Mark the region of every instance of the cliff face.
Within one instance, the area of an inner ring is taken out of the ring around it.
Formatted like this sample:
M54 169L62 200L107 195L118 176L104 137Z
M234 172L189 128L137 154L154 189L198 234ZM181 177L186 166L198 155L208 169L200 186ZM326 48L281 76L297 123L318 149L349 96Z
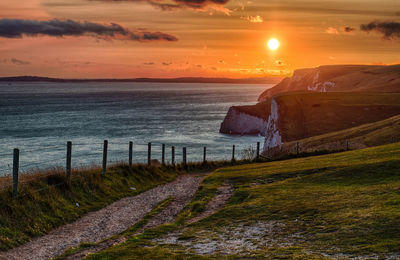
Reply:
M257 104L250 106L235 106L230 108L224 120L221 125L220 129L220 133L239 135L260 135L264 136L266 132L267 126L267 121L269 113L270 106L270 102L261 102Z
M400 114L400 94L396 93L309 93L299 93L283 94L272 99L270 113L268 121L264 146L264 153L270 148L282 145L284 143L350 128L364 124L379 121Z
M239 106L231 108L221 126L220 132L229 134L250 135L258 134L265 135L264 151L274 147L278 147L285 143L342 130L373 122L380 121L392 116L400 115L400 65L384 66L352 65L332 65L296 70L292 77L286 78L274 87L263 92L259 98L259 104L252 106Z
M278 104L275 99L272 99L271 104L270 114L268 119L266 132L265 133L265 140L264 145L265 149L272 147L278 146L282 144L282 138L280 134L278 126L279 114L279 108Z
M220 129L220 133L230 134L235 135L264 135L266 131L267 127L267 122L262 118L251 115L246 113L242 111L236 107L231 107L228 112L224 120L221 125Z
M259 97L259 101L265 100L279 94L290 92L299 91L328 92L400 92L400 65L386 66L352 65L333 65L329 66L322 66L315 68L302 69L294 71L293 77L286 78L274 87L263 92Z

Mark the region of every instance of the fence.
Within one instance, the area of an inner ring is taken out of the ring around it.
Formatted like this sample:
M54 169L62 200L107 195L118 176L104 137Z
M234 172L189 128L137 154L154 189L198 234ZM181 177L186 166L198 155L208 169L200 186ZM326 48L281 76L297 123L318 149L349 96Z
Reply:
M20 151L17 147L13 151L12 176L12 180L11 184L12 190L12 197L15 198L18 196L18 187L21 182L19 182L20 162ZM147 165L149 166L155 163L160 163L164 165L168 164L166 158L166 145L161 143L161 163L156 159L152 157L152 145L153 145L150 141L147 145ZM68 181L70 181L71 177L72 164L73 146L74 146L72 142L68 141L66 145L66 149L65 166L64 170ZM109 145L108 140L104 140L103 144L102 155L102 169L101 174L106 174L107 172L108 155L109 151ZM134 161L133 154L133 150L134 144L131 140L128 144L128 163L129 167L132 167ZM169 164L174 166L176 163L176 147L171 145L171 160ZM182 164L185 168L188 162L187 157L187 147L182 147ZM207 162L207 148L205 145L203 148L203 157L202 162L205 163ZM257 142L255 158L256 156L257 160L260 156L260 142ZM235 159L235 145L232 146L232 161L236 160ZM0 187L0 189L10 186L4 185ZM58 183L52 186L65 184L63 183Z
M351 144L349 140L344 140L331 143L327 146L318 146L312 150L309 149L306 144L302 148L300 142L292 142L279 146L264 151L264 156L261 155L260 150L260 142L257 141L256 150L251 149L246 157L254 159L265 158L271 158L283 155L294 154L321 151L347 151L353 149L365 148L356 143ZM147 165L149 166L155 163L159 163L164 166L168 164L173 166L177 164L176 157L176 146L171 146L170 163L167 162L167 153L165 144L161 144L161 162L151 156L153 156L152 149L153 143L149 142L147 145ZM18 185L23 183L19 181L20 161L20 150L16 147L11 154L7 155L13 155L12 172L12 180L11 185L0 185L0 189L12 187L12 197L18 197ZM70 180L72 167L73 143L68 140L66 147L65 168L62 168L66 175L68 181ZM109 146L108 140L104 140L102 152L102 174L107 174L107 169ZM129 167L132 167L134 161L133 154L134 143L132 141L128 143L128 157L127 159ZM187 147L182 147L182 159L181 163L185 168L188 162L187 157ZM207 163L207 146L203 146L202 162ZM231 157L232 162L236 160L236 146L232 144ZM54 186L66 184L61 182L52 185ZM390 137L390 143L394 143L395 139ZM77 146L82 145L78 143Z

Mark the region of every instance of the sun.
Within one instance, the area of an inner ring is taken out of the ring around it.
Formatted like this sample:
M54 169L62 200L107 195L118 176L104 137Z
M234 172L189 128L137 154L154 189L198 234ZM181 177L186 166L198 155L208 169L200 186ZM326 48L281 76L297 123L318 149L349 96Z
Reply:
M270 38L272 39L269 39L268 44L267 44L269 49L272 50L277 50L279 48L279 44L280 45L278 40L274 38Z

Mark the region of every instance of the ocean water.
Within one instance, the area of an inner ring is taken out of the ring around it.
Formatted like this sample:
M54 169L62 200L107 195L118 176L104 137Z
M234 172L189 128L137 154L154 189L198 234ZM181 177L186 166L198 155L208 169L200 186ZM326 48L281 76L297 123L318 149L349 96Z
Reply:
M237 157L240 157L241 151L251 146L255 147L258 141L262 142L264 138L256 136L230 136L219 133L219 128L229 107L233 105L246 105L255 103L259 94L273 85L198 84L154 83L14 83L10 84L0 83L0 175L10 174L12 169L12 156L13 148L20 148L20 170L25 173L38 168L65 167L66 141L72 141L72 167L100 164L102 159L103 140L109 140L109 153L108 157L110 162L127 161L129 140L134 142L134 162L144 163L147 159L147 143L152 142L152 158L161 160L161 143L166 144L166 161L171 161L171 145L176 147L176 162L182 161L182 147L187 147L187 161L202 161L203 146L207 146L207 160L231 159L232 144L237 146Z

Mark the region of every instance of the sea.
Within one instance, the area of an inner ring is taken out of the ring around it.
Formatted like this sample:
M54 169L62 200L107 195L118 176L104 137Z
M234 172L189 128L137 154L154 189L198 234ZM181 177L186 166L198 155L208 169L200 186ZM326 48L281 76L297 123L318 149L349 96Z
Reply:
M182 161L182 148L187 147L187 162L203 161L203 147L207 147L207 160L230 160L232 153L232 146L236 145L236 158L240 158L245 149L255 148L257 142L263 142L263 136L232 136L219 133L220 126L230 106L255 104L260 93L273 86L268 84L263 85L184 83L109 83L103 82L88 83L0 83L0 176L12 173L13 149L17 147L20 151L20 172L27 173L42 169L65 167L67 141L72 141L72 164L73 168L101 165L104 140L108 140L108 163L127 161L129 142L133 141L133 161L137 163L146 163L148 143L151 142L152 149L151 158L161 160L161 145L166 144L166 162L171 162L171 147L175 145L176 155L176 162Z

